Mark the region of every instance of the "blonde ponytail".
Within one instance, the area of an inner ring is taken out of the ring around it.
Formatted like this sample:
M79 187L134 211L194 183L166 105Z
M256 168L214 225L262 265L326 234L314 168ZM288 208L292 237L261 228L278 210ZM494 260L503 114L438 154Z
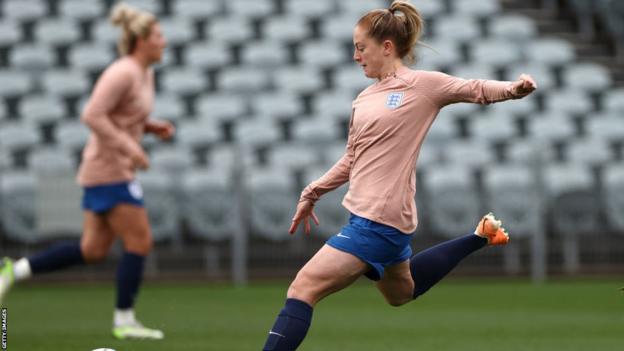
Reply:
M151 26L158 21L155 16L148 12L137 9L124 3L118 3L112 8L109 19L114 26L121 27L122 33L117 45L119 54L123 56L131 53L134 49L137 37L145 38L149 37Z

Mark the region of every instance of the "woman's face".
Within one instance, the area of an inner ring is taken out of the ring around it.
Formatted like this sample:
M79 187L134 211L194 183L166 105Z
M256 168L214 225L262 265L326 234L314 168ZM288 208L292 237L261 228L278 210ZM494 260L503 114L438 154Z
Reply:
M138 39L140 43L137 43L139 47L153 63L160 62L162 58L164 50L167 44L166 40L164 37L159 24L154 22L150 29L150 33L147 38L144 39L140 38Z
M353 60L363 68L366 77L379 79L382 74L382 68L387 64L391 57L390 53L391 53L392 46L388 46L389 41L387 40L380 44L374 39L368 36L368 32L359 25L355 27L353 35L354 51Z

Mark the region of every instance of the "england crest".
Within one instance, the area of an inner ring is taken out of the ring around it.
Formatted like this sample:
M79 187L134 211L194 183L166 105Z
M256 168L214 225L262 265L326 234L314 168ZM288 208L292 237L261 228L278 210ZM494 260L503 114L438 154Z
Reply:
M393 92L395 93L390 93L387 98L386 105L389 109L394 109L398 108L401 104L404 93L402 92Z

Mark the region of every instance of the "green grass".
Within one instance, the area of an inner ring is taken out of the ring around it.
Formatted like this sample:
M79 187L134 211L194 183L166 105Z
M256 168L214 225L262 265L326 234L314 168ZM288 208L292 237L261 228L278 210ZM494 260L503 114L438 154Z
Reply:
M507 350L583 350L617 350L624 344L624 294L618 290L620 283L606 281L564 282L533 286L525 282L480 282L451 280L436 287L415 302L398 308L388 306L371 283L358 284L328 298L316 307L311 329L300 351L420 350L502 351ZM48 351L52 350L87 351L100 347L110 347L118 351L247 350L260 350L270 327L283 302L287 283L257 285L239 289L226 286L182 284L176 285L148 285L144 287L137 307L139 316L146 325L162 328L167 336L164 341L116 341L110 335L113 293L112 287L79 285L61 286L21 286L12 291L7 302L8 312L8 350Z

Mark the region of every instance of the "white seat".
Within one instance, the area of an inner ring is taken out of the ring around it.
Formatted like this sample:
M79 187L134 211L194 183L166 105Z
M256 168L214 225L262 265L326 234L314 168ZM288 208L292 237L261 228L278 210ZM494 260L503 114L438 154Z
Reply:
M382 0L341 0L336 2L341 12L350 13L359 17L363 16L368 12L375 9L384 9L388 8L388 4ZM352 22L353 26L355 26L356 22Z
M319 157L318 153L306 146L301 144L292 143L285 143L281 144L277 144L272 147L268 153L267 157L269 165L274 168L283 168L289 170L303 170L305 167L317 165L319 162Z
M621 114L624 113L624 88L615 89L610 91L606 93L604 100L604 105L606 110Z
M210 69L213 68L219 68L227 65L232 61L228 47L224 43L211 41L207 43L189 45L185 51L185 60L186 64L191 66Z
M68 18L76 20L92 20L96 18L101 17L105 12L104 2L94 1L72 0L62 0L58 6L59 14L64 18Z
M304 17L287 16L289 17L274 17L268 18L264 26L264 37L268 40L288 42L296 42L301 41L309 37L311 33L310 34L308 19Z
M325 18L320 26L321 37L324 39L328 39L353 44L353 31L361 15L353 13L342 13L333 16L329 16ZM342 1L338 2L342 4Z
M34 150L29 154L28 161L29 168L40 174L52 174L56 172L69 170L72 171L76 165L70 154L67 150L54 148L45 147Z
M29 44L25 44L14 47L9 54L9 59L12 67L23 68L27 70L32 69L38 70L41 69L46 69L52 66L55 60L52 50L46 46Z
M229 0L224 2L227 12L231 15L235 15L252 18L259 18L268 16L276 13L276 10L274 2L270 0Z
M347 94L357 94L373 83L374 81L366 77L361 67L354 65L350 65L338 70L333 77L334 89L343 91Z
M477 140L471 140L467 141L460 141L450 144L443 152L445 161L451 164L461 166L470 169L485 168L495 162L495 156L489 145L485 141Z
M584 115L593 111L594 107L593 103L589 95L584 91L576 89L565 89L563 90L551 91L545 100L545 104L548 110L556 112L561 112L570 115Z
M510 100L492 104L488 106L487 109L492 115L498 115L502 117L511 116L530 116L537 111L536 100L529 98L524 99Z
M256 95L252 98L252 110L256 115L263 116L271 115L275 118L297 118L303 111L303 103L298 96L288 91L275 91L277 92L264 93Z
M187 43L195 39L195 31L193 23L184 18L179 18L175 17L173 18L168 18L159 20L162 32L167 41L171 45L182 45Z
M137 178L144 192L144 202L148 216L153 238L155 242L159 242L173 238L179 234L180 229L179 225L180 215L180 209L178 205L178 200L172 179L165 174L159 173L157 170L144 173L139 173Z
M13 20L4 20L0 22L0 46L10 46L19 43L22 37L21 30L18 22Z
M479 2L478 6L475 6L474 1L470 0L454 0L452 3L452 7L454 12L477 17L482 18L491 18L497 16L501 11L501 6L498 0L488 0Z
M214 42L235 43L244 43L249 41L254 35L254 33L249 19L241 16L226 16L222 17L218 17L211 20L208 25L206 31L209 40Z
M512 65L521 60L522 56L520 48L515 44L506 39L500 39L483 40L477 42L472 45L472 59L480 64L491 65L500 68L505 68Z
M456 14L454 15L442 17L436 21L435 28L436 37L441 37L458 42L475 42L481 35L480 29L475 17L468 15Z
M96 21L92 26L92 33L93 41L101 44L102 45L114 45L121 36L121 29L118 27L112 25L108 19L103 18Z
M332 13L336 10L336 5L334 0L317 0L313 1L305 0L289 0L284 3L285 13L289 15L297 16L301 17L322 18Z
M421 67L426 70L440 70L446 67L453 66L461 62L462 56L457 42L438 36L435 40L425 41L425 46L417 47L417 67Z
M602 184L602 191L604 195L605 212L609 225L618 233L624 233L624 166L621 162L614 164L609 164L605 166Z
M69 45L79 40L80 36L80 30L78 24L69 19L47 19L38 21L35 28L35 37L37 41L43 44L54 45Z
M150 159L151 169L160 171L171 176L176 177L182 174L193 166L194 161L192 153L188 148L181 146L175 146L173 147L164 147L154 150L150 155Z
M538 33L537 25L531 18L523 15L513 14L511 15L505 15L493 17L489 26L491 35L496 38L505 40L509 40L516 43L524 43L536 37Z
M90 131L84 124L77 121L60 123L55 129L55 140L58 145L65 149L76 151L81 151L86 144L89 137Z
M314 210L320 222L320 226L312 226L312 233L319 234L325 237L329 237L340 232L341 228L347 224L349 219L350 214L348 210L342 206L342 201L348 190L348 184L344 184L338 188L324 194L315 204ZM304 174L304 182L306 185L319 178L329 170L325 167L309 167Z
M310 93L322 89L324 86L324 81L322 75L317 70L309 69L305 67L299 67L295 68L287 68L279 70L273 75L275 87L280 90L292 91L296 93Z
M491 64L474 63L470 65L465 65L455 66L452 70L453 76L459 77L465 79L496 79L496 73L494 69Z
M180 98L174 94L160 93L155 96L154 103L154 107L151 116L152 117L159 120L178 121L185 117L185 110L184 101Z
M426 136L426 143L430 144L434 147L438 148L438 147L446 145L458 136L457 121L455 117L446 110L442 110L433 122Z
M260 68L275 68L283 66L287 64L289 60L289 56L288 49L283 41L275 40L265 40L263 41L256 41L244 46L241 53L241 60L244 65Z
M203 120L199 122L191 121L178 123L176 134L176 139L177 143L183 146L187 146L190 148L203 147L218 142L220 138L220 132L216 123L208 120Z
M183 195L183 215L189 227L189 234L200 239L217 241L229 238L239 226L238 222L240 221L237 210L236 198L233 194L234 188L232 181L233 177L229 170L213 167L208 168L196 168L185 174L182 181Z
M415 5L420 14L424 17L425 21L433 18L437 18L443 14L446 10L446 6L445 6L444 2L439 1L435 0L419 0Z
M0 173L7 171L11 168L12 164L11 156L9 155L8 150L0 150Z
M69 61L71 66L89 71L94 70L100 70L104 68L115 60L116 56L110 45L93 42L95 43L78 44L71 47L69 54Z
M217 15L222 12L222 1L190 0L177 0L172 3L172 12L175 17L180 18L203 19Z
M608 141L619 141L624 139L624 120L620 114L610 112L602 114L595 114L587 120L586 131L590 137L602 139Z
M609 162L615 160L615 158L611 151L610 146L603 138L591 137L589 138L578 139L571 142L566 149L566 159L570 162L591 166L603 166Z
M562 113L558 113L553 111L536 116L530 120L528 127L528 134L532 140L542 142L550 142L565 141L573 138L578 134L574 127L573 122L569 117Z
M611 75L608 69L600 64L590 63L580 63L572 65L567 65L564 71L563 77L564 85L572 89L576 89L593 92L598 92L606 90L612 85L612 80Z
M36 178L33 172L5 172L0 179L0 193L3 201L0 207L0 217L2 220L4 231L8 237L22 243L36 243L38 240L38 235L35 229L36 226L35 219Z
M290 225L293 212L298 198L294 190L295 184L293 178L288 170L279 168L253 168L247 170L245 179L250 196L250 215L252 232L264 238L272 240L284 240L290 237L287 232Z
M318 146L323 146L334 141L340 140L339 130L340 124L335 120L329 119L325 116L313 116L309 118L296 120L292 129L292 136L293 140L309 145Z
M327 169L327 170L331 167L343 157L347 151L346 146L346 141L338 141L340 142L329 143L325 145L325 149L323 153L323 162Z
M2 12L5 17L21 21L37 19L44 17L47 13L47 7L45 1L41 0L7 0L2 3L3 7Z
M62 101L56 97L48 95L31 95L20 101L19 109L20 114L24 120L37 124L54 123L65 117L64 107Z
M350 118L352 110L352 103L355 97L355 94L347 92L344 90L325 90L316 95L312 103L312 110L324 119L348 120Z
M536 40L530 41L525 44L525 47L522 51L526 54L529 61L537 62L551 66L562 66L572 61L577 57L572 44L564 40L553 38L542 38Z
M516 128L514 116L510 114L504 114L493 112L491 112L483 115L475 116L470 122L471 137L474 139L489 142L503 142L515 138L518 134Z
M65 97L66 96L78 96L87 94L91 86L90 80L83 71L77 70L64 69L60 70L52 70L44 73L42 81L45 92L57 96Z
M199 119L232 120L239 118L247 114L248 108L246 99L237 95L224 93L213 94L201 95L197 101L197 113Z
M19 70L0 70L0 96L17 96L25 94L31 91L34 87L32 76L26 72Z
M337 66L351 62L351 53L345 49L343 43L332 40L323 40L319 41L307 41L302 44L299 50L299 59L301 63L306 66L326 68Z
M129 5L133 7L135 7L141 10L149 12L155 15L158 15L161 11L161 2L158 0L126 0L125 2Z
M281 136L279 131L276 125L265 120L252 120L248 121L240 121L236 126L234 134L237 142L243 145L251 146L264 145L269 145L278 141Z
M218 81L217 85L220 90L227 93L256 93L268 88L270 81L268 72L249 67L234 67L222 70L218 76Z
M207 90L207 83L203 73L193 68L187 67L185 68L171 68L167 70L162 79L163 90L169 93L184 95L191 94L198 94Z

